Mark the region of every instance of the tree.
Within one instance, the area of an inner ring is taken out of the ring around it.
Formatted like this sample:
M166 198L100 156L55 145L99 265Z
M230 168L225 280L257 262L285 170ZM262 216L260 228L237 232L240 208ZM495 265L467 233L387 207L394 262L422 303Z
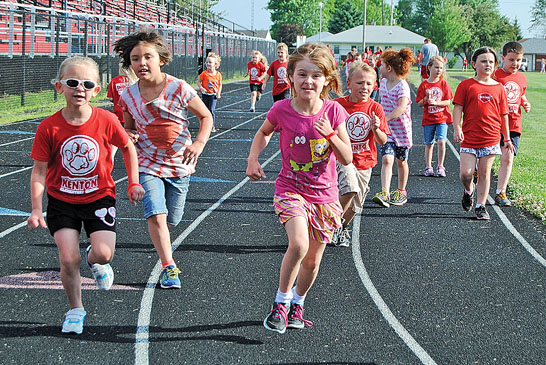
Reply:
M463 12L463 8L459 6L458 0L446 0L436 8L430 20L430 36L441 51L452 51L458 48L461 44L470 40L471 35L471 31L469 30L465 14Z
M546 0L535 0L535 3L531 10L531 29L534 29L542 33L546 33Z
M273 24L271 28L272 34L275 39L279 40L281 24L296 24L301 25L302 29L304 35L309 36L313 35L319 32L320 14L319 0L269 0L267 7L267 9L271 10L271 19ZM323 25L327 24L324 18L328 16L328 12L323 6Z
M359 12L355 5L351 1L346 1L341 3L339 7L336 7L331 16L330 20L328 24L328 28L331 33L338 33L362 24L362 12Z
M283 23L278 25L277 38L276 38L279 42L283 42L287 44L292 44L297 42L297 36L303 34L303 30L301 24L289 23Z

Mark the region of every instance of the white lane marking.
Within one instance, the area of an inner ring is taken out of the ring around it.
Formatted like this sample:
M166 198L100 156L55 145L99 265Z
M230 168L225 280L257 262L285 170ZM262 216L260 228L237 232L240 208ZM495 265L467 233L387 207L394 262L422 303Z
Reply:
M0 178L1 178L15 174L28 170L33 168L33 166L28 166L30 167L27 167L17 170L1 175L0 174Z
M353 220L352 249L353 260L361 280L369 294L384 318L415 355L420 359L423 364L437 364L431 357L418 343L397 319L388 307L375 287L369 276L362 260L360 248L360 242L359 238L360 234L361 215L357 214Z
M135 336L135 359L134 364L139 365L149 364L149 329L153 299L155 293L155 289L162 269L160 260L158 260L151 273L143 293L139 313L137 324L137 328ZM227 199L236 192L250 180L247 176L233 188L225 194L190 224L172 243L172 251L174 252L187 236L195 230L203 220L222 204ZM263 168L267 165L280 154L280 149L262 164Z
M507 229L520 243L542 266L546 267L546 259L539 254L526 240L517 230L506 216L502 211L495 203L493 198L488 194L487 200L493 208L495 212L499 217L504 225ZM457 159L460 162L460 157L459 153L453 145L449 139L447 139L447 143L450 149ZM411 91L416 97L416 95L413 89Z
M34 137L28 137L30 138L26 138L14 141L1 144L0 143L0 147L1 147L17 143L25 141L34 139Z

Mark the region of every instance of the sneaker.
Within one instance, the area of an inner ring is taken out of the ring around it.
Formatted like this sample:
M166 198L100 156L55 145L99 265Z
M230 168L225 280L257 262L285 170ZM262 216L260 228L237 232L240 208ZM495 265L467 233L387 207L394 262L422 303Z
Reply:
M385 189L382 189L382 191L378 193L376 193L373 199L374 202L381 206L385 207L389 207L390 200L390 196L389 195Z
M478 207L475 210L476 219L479 220L490 220L490 216L486 209L485 205Z
M351 230L347 227L345 227L341 232L339 235L338 239L338 243L337 246L340 247L349 247L351 239Z
M503 207L510 206L512 205L511 201L508 199L506 193L502 192L501 192L495 196L495 203L499 206Z
M62 326L62 333L72 333L81 334L83 331L84 320L86 316L86 311L82 308L73 308L66 313Z
M287 308L285 304L281 303L274 302L271 311L265 319L263 323L265 328L272 331L277 332L282 334L286 331L288 319L288 312Z
M257 95L256 101L260 101L261 97L261 95Z
M304 319L303 317L304 311L303 306L298 304L292 303L290 306L290 310L288 316L288 321L287 328L292 328L301 329L306 326L311 327L313 326L313 322Z
M101 290L109 290L113 284L114 278L114 273L110 264L109 263L105 264L90 264L88 260L88 254L91 249L91 245L89 245L86 250L86 262L90 269L92 276L96 283L98 288Z
M446 177L446 172L444 167L439 165L438 164L436 171L436 177Z
M405 194L401 191L397 189L391 193L390 201L390 205L401 206L407 203L407 195Z
M249 111L251 112L255 112L255 107L251 106L253 107L250 107Z
M463 192L463 195L461 203L462 207L463 210L468 212L469 211L472 209L474 202L474 194L468 194L465 192L467 191Z
M339 236L342 230L342 227L340 227L335 229L330 243L329 244L329 245L338 246Z
M160 284L161 288L167 289L176 288L181 288L181 283L179 279L179 274L182 272L178 268L173 265L167 265L162 271L160 277Z
M214 126L213 126L211 130L212 133L214 133L218 131Z
M424 171L424 176L426 177L430 177L434 176L434 172L432 168L428 167L426 167Z

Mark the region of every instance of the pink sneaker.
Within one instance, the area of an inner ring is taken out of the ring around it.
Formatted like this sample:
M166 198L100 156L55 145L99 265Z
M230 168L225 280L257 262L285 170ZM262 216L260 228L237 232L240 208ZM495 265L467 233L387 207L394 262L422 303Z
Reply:
M426 167L424 171L424 176L426 177L430 177L434 176L434 172L432 168L428 167Z
M436 173L436 177L446 177L446 172L444 167L439 165L437 167Z

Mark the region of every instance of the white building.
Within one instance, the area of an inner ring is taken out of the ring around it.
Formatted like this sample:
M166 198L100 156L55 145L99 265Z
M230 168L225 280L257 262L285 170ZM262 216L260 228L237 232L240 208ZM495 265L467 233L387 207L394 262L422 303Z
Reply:
M546 39L542 38L529 38L527 39L523 39L519 41L524 48L524 56L527 60L527 71L541 71L541 60L546 58Z

